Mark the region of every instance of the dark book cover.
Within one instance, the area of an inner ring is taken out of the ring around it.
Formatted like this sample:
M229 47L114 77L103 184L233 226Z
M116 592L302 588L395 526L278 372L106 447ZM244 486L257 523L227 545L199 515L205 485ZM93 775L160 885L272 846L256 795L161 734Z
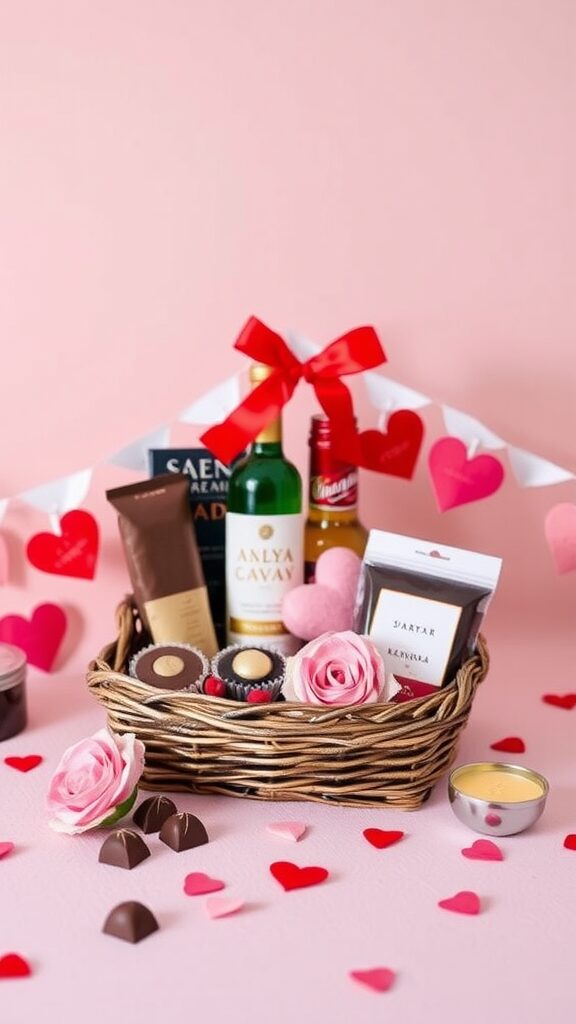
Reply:
M190 501L197 539L209 596L211 610L219 644L225 646L225 515L227 507L228 485L230 468L215 458L206 448L187 449L151 449L149 455L151 476L156 476L169 472L186 474L190 481Z

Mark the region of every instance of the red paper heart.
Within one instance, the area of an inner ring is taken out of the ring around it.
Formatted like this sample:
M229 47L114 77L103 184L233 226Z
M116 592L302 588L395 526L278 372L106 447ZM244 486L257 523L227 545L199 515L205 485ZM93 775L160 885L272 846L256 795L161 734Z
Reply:
M564 502L553 507L548 513L545 520L545 531L547 542L553 558L557 572L562 574L576 570L576 505Z
M363 831L363 835L369 843L377 849L383 849L400 841L404 835L404 831L383 830L376 828L368 828Z
M504 478L504 470L502 465L494 456L483 454L468 460L466 446L458 438L444 437L435 442L430 450L428 460L430 474L439 510L443 512L455 507L490 496L500 487Z
M82 510L74 510L65 514L60 521L61 536L49 532L37 534L30 539L27 546L27 556L32 565L47 573L83 578L94 579L99 540L97 521L89 512Z
M444 909L463 914L476 915L480 912L480 901L478 895L472 891L460 891L455 896L439 901L438 906Z
M572 850L576 850L576 834L569 834L565 837L563 845L567 849Z
M30 976L32 972L28 962L17 953L8 953L0 958L0 978L13 978Z
M523 740L519 737L510 736L512 737L506 737L498 741L491 744L491 749L502 752L515 753L524 753L526 748Z
M17 756L9 756L4 758L5 764L23 773L25 773L35 768L43 761L43 757L39 755L28 755L23 757Z
M0 859L1 859L11 853L14 849L14 843L8 841L5 842L0 842Z
M46 603L35 608L30 621L19 615L8 615L0 620L0 641L13 644L25 651L29 664L48 672L54 663L60 645L66 630L66 615L63 609L56 604Z
M202 895L222 890L226 886L223 881L213 878L201 872L196 872L187 875L184 882L184 892L190 896Z
M329 875L328 870L322 867L310 866L302 868L290 862L274 862L270 867L270 871L274 878L281 884L285 891L289 891L319 884L326 880Z
M562 708L568 710L572 710L576 705L576 693L569 693L563 695L547 694L542 697L543 702L553 706Z
M389 417L385 433L373 429L357 434L356 439L357 453L353 463L364 468L389 475L410 479L413 475L423 439L424 427L421 419L413 410L398 410Z
M463 848L461 852L466 858L476 860L502 861L504 858L501 850L494 842L484 839L474 841L470 848Z
M395 972L385 967L380 967L364 970L354 970L349 972L350 977L376 992L386 992L393 985L395 978Z

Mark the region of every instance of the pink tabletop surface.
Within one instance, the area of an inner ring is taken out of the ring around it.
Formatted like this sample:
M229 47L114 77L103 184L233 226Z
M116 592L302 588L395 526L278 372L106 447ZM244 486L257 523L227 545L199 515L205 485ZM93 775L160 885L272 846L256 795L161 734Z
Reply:
M45 762L26 775L2 765L0 840L13 840L17 849L0 863L0 950L21 952L33 966L32 978L0 983L0 1014L5 1024L28 1024L41 1012L49 1021L155 1020L185 1015L211 1021L377 1021L390 1014L397 1021L486 1021L564 1019L574 1007L572 934L576 854L563 848L564 834L576 829L574 714L541 703L546 684L539 664L552 651L558 664L569 654L573 641L551 632L538 643L528 634L504 631L491 621L492 669L479 693L457 760L507 759L490 753L490 743L512 734L524 737L527 752L512 759L540 770L552 783L546 812L531 832L498 840L505 857L502 863L466 860L460 851L478 837L453 817L442 781L427 805L418 812L348 809L307 804L271 804L219 797L175 796L179 807L201 816L210 836L210 844L178 855L150 836L151 857L129 873L96 863L103 833L65 838L47 829L42 804L47 781L64 746L102 725L102 710L88 697L80 676L32 674L30 685L31 725L25 734L2 745L1 755L42 753ZM144 901L156 914L161 930L134 947L100 933L107 911L126 898ZM183 880L190 871L203 871L226 882L226 894L246 900L246 907L234 917L209 921L200 898L183 894ZM331 878L318 887L285 893L268 871L275 859L326 866ZM348 971L386 965L398 973L394 987L384 995L371 992L349 979ZM439 910L437 901L467 888L479 892L483 908L477 918ZM267 822L299 818L309 827L297 845L267 834ZM380 852L363 840L363 828L404 829L404 840ZM560 692L574 686L564 675Z

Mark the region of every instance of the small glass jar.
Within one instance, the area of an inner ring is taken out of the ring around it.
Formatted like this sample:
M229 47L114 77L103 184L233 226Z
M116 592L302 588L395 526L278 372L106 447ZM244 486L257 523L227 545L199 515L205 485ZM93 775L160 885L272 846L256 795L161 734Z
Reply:
M16 646L0 643L0 742L21 733L27 724L26 685L26 671L27 661L24 652Z

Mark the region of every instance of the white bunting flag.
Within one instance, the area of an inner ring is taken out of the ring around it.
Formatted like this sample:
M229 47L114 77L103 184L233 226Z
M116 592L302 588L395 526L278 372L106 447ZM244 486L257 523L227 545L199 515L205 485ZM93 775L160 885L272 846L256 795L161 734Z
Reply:
M431 404L431 399L427 396L379 374L373 371L367 371L362 374L368 392L369 398L374 407L383 413L398 409L416 410Z
M0 524L3 519L7 509L10 498L4 498L0 500Z
M170 427L162 426L154 431L137 439L108 458L107 462L118 466L140 472L148 473L148 451L152 448L163 448L168 446L170 435Z
M443 404L441 408L447 433L462 440L468 447L478 444L489 450L499 450L506 447L506 442L491 431L481 422L469 415Z
M210 426L221 422L236 408L240 401L240 390L239 375L234 375L204 394L178 415L178 420L185 423L206 425Z
M52 517L61 517L67 512L80 507L84 501L88 492L93 472L91 467L20 493L19 497L28 504Z
M575 475L569 471L532 453L512 446L508 446L508 454L513 472L519 484L524 487L541 487L561 483L571 479L575 479Z

